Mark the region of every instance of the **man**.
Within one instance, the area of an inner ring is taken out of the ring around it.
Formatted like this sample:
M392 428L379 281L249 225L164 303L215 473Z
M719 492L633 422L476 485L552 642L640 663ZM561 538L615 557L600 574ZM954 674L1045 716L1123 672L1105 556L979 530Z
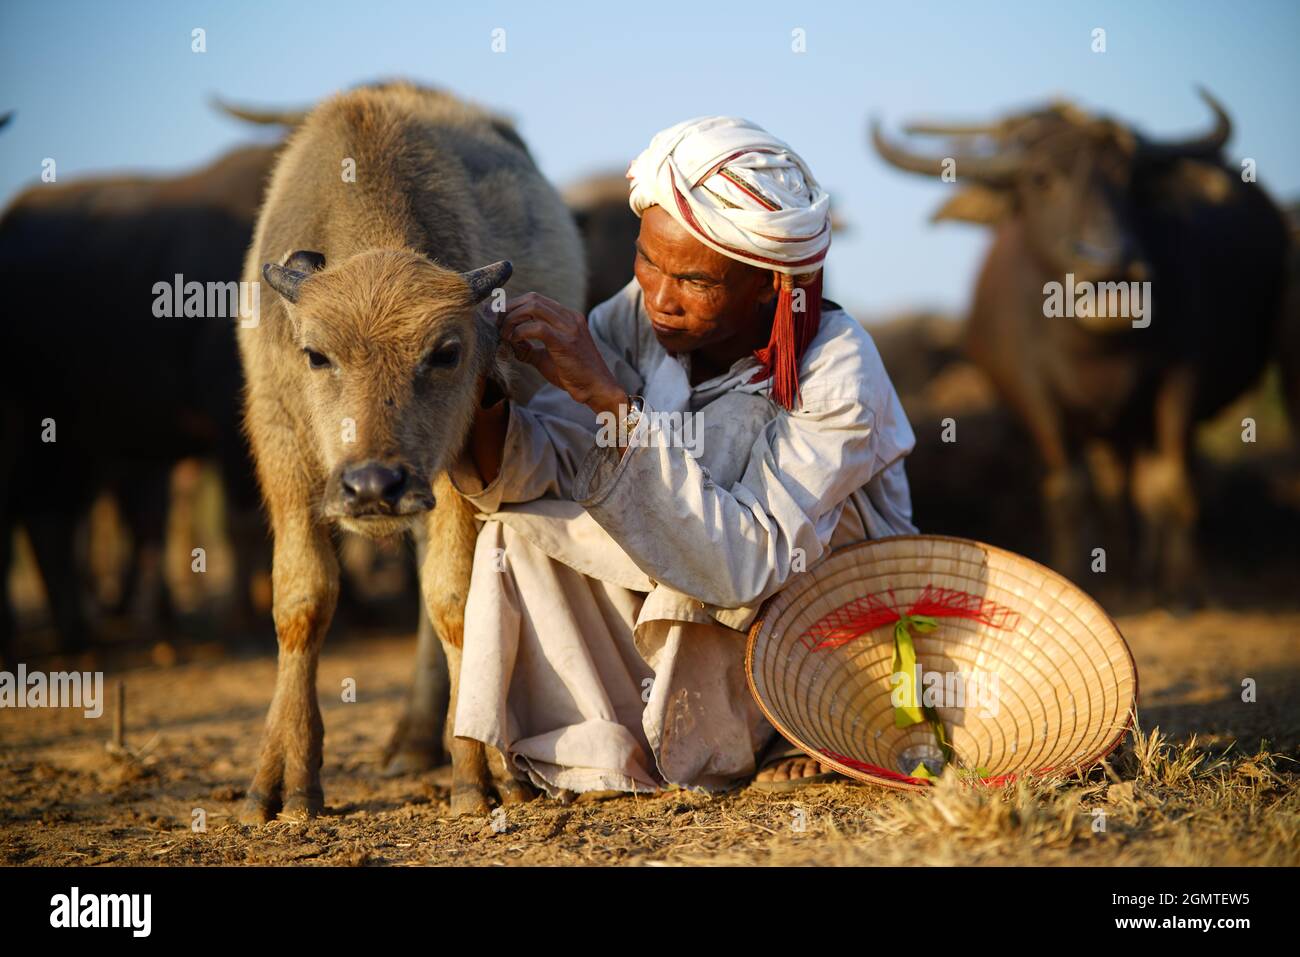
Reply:
M912 431L870 336L835 303L821 299L821 267L830 241L829 198L789 146L746 120L713 116L681 123L658 134L629 168L631 208L641 217L634 281L586 317L533 293L508 301L500 323L502 339L550 383L524 405L485 399L465 456L451 478L482 515L469 597L454 732L501 748L520 774L555 798L585 792L651 792L670 785L721 791L753 778L773 789L828 777L827 769L777 740L760 769L757 758L775 735L748 693L744 672L745 633L763 600L842 543L915 531L902 459L915 445Z

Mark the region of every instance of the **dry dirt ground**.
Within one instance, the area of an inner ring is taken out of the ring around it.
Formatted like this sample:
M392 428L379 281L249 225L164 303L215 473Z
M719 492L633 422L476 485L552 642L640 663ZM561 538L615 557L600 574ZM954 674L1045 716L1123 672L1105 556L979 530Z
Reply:
M327 742L324 773L328 813L314 823L242 827L233 816L252 769L275 670L271 652L231 657L216 644L155 648L157 662L108 672L108 684L122 677L127 688L126 757L109 752L115 706L111 694L103 717L92 721L71 710L0 710L0 865L199 864L474 865L631 864L1288 864L1300 862L1300 613L1209 610L1179 618L1158 610L1118 620L1137 657L1141 684L1140 731L1104 766L1082 779L1011 786L1000 792L947 780L925 795L903 795L866 785L833 783L775 797L743 790L719 797L681 791L567 807L544 799L482 819L450 819L445 772L387 780L379 775L380 752L401 708L414 639L377 634L328 644L319 671ZM344 703L341 688L348 677L356 682L356 703ZM1240 700L1245 678L1257 682L1257 701ZM206 831L192 827L196 808L206 816ZM45 662L49 670L76 664Z

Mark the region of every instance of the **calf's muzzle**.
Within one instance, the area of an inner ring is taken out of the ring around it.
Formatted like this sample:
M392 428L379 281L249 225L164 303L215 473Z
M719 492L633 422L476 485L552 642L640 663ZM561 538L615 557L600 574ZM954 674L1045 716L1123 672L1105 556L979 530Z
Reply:
M345 503L360 510L377 504L395 508L407 489L409 478L406 468L399 466L395 468L372 462L367 462L344 470L340 478L340 488Z
M412 516L433 509L435 502L431 489L404 465L370 460L342 466L335 474L330 497L334 504L327 512L341 518L371 518Z

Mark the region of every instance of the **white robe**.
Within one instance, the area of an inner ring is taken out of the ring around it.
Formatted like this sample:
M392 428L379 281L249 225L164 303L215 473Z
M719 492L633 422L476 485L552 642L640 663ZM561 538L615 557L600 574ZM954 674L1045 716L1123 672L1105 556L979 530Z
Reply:
M467 607L455 734L483 741L505 751L520 773L554 796L560 789L653 791L667 784L721 791L750 777L772 730L751 698L744 675L745 633L765 599L838 546L859 540L915 532L903 460L916 441L870 335L841 308L824 305L819 331L800 365L801 406L788 413L766 398L769 381L750 383L758 363L746 356L723 375L691 387L687 357L673 357L660 346L645 316L635 280L589 315L590 330L612 372L629 393L643 396L645 409L625 451L600 441L595 415L550 385L510 411L501 472L487 487L464 459L452 471L452 482L475 505L484 524L479 534Z

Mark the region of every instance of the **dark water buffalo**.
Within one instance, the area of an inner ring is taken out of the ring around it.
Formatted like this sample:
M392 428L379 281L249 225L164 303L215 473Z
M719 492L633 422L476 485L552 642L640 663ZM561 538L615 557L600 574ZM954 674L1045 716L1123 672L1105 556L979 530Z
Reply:
M587 266L588 282L585 303L586 311L612 297L633 278L636 239L639 233L640 221L629 206L629 183L622 173L609 173L589 176L570 185L562 191L562 195L573 216L582 236Z
M0 280L8 290L40 290L40 298L10 312L0 329L0 350L8 360L0 400L0 570L8 571L14 527L24 525L30 536L64 650L77 651L87 642L87 624L73 546L75 527L92 496L107 488L117 495L139 551L161 554L170 469L180 458L204 455L220 463L230 503L237 558L251 559L264 540L257 495L239 427L240 368L233 328L235 317L155 316L158 283L173 284L178 273L186 282L221 283L238 279L276 146L254 146L233 151L199 170L177 177L118 176L33 186L17 196L0 217ZM4 574L0 574L0 656L12 661L13 619Z
M1283 388L1293 435L1294 444L1300 447L1300 202L1295 202L1288 207L1287 211L1291 235L1291 247L1289 267L1289 286L1282 333L1279 346L1279 363L1281 368Z
M1155 142L1122 123L1060 103L983 127L913 126L910 133L949 136L948 149L931 156L905 150L873 130L874 147L890 164L908 171L955 180L957 191L934 217L991 225L995 236L979 276L968 321L967 348L1029 431L1047 471L1042 485L1054 565L1076 578L1095 560L1093 549L1105 546L1110 572L1130 553L1125 536L1130 502L1142 527L1136 554L1139 581L1161 585L1167 596L1192 597L1197 579L1194 537L1198 506L1188 468L1193 427L1221 409L1258 379L1274 346L1284 282L1287 235L1283 216L1262 190L1221 157L1232 126L1225 110L1203 92L1216 120L1210 132L1181 142ZM1090 535L1083 524L1089 491L1083 460L1092 470L1092 491L1103 505L1104 533ZM1093 303L1080 297L1063 316L1056 309L1071 292L1097 294Z

